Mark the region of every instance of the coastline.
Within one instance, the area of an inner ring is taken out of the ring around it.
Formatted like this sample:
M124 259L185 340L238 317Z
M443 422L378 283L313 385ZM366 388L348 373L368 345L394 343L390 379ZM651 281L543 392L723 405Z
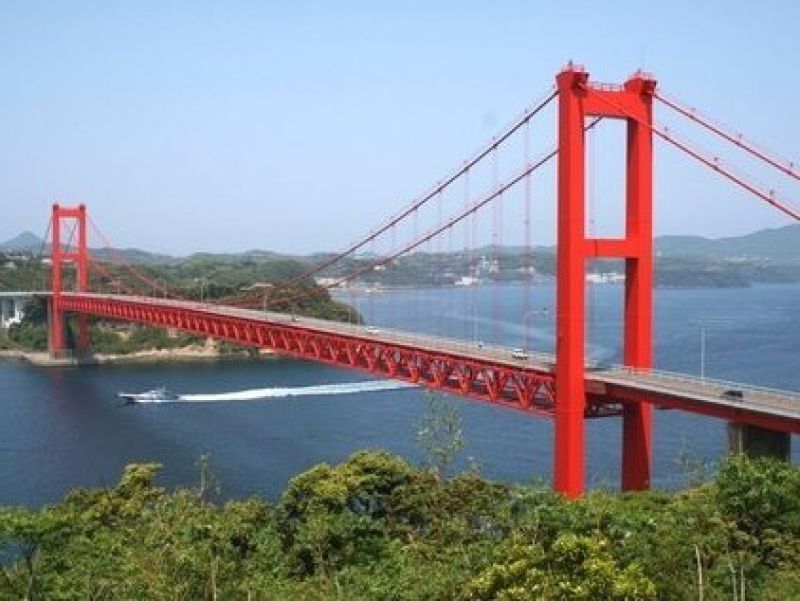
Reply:
M215 349L194 346L171 349L154 349L139 351L127 354L94 354L84 357L51 357L47 351L29 351L16 349L0 350L0 360L11 360L22 361L38 367L66 367L92 365L150 363L237 360L254 360L274 358L276 353L262 349L255 356L245 351L221 353Z

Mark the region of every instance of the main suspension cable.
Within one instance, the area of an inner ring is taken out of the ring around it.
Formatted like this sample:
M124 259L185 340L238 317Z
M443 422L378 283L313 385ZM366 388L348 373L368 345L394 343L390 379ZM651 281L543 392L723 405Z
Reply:
M764 150L759 149L757 145L746 138L740 133L734 133L727 131L720 125L714 123L708 118L700 114L698 110L681 104L677 100L668 98L657 92L653 96L663 104L715 134L794 179L800 181L800 174L794 162L784 159L779 160Z
M557 90L551 88L545 99L525 111L498 135L492 138L490 142L443 180L439 182L420 198L410 204L397 215L359 241L352 244L343 251L291 279L288 284L292 284L312 276L339 261L354 253L404 219L425 205L471 169L511 136L526 123L545 108L558 94Z
M778 198L773 189L766 192L747 182L744 178L737 175L731 170L723 166L718 158L709 158L690 147L688 143L680 140L666 128L662 129L642 119L628 110L620 104L613 101L602 95L597 95L598 99L625 115L629 118L648 128L652 133L676 147L696 160L722 175L740 187L761 199L780 211L800 222L800 212L790 206L788 201Z
M425 236L417 238L415 230L415 242L403 247L398 251L380 259L375 260L365 267L361 267L320 287L327 289L333 289L360 276L378 267L383 266L397 258L417 248L438 234L474 215L481 208L495 198L502 194L554 158L558 153L558 148L554 147L537 161L529 165L510 180L493 190L487 197L464 208L461 212ZM292 302L311 295L312 291L305 291L288 297L276 298L274 302ZM590 131L602 121L604 117L597 117L584 127L584 131Z
M333 289L373 270L377 267L385 266L400 256L406 254L424 244L439 234L463 221L493 200L502 195L521 181L554 158L558 153L557 147L544 154L538 161L530 164L508 181L494 189L485 196L439 226L398 250L350 273L320 287L327 289ZM310 292L305 292L288 298L278 299L278 302L290 302L308 296ZM598 117L585 126L584 131L590 131L604 118Z
M42 258L48 243L48 238L51 232L53 221L51 216L48 221L42 241L40 246L38 252L33 255L34 260L38 259L40 267L42 264ZM30 273L30 285L32 290L36 288L37 284L36 279L37 271L32 264L29 269ZM42 279L41 284L41 289L45 291L46 287L45 272L43 268L41 270Z
M103 243L117 260L117 263L126 269L142 282L155 291L161 291L167 297L171 296L174 298L182 300L189 300L179 294L172 292L164 285L144 275L131 264L125 260L119 252L102 232L91 218L92 217L88 217L89 222L93 230L101 239Z
M109 279L109 284L115 283L128 294L134 296L141 296L140 292L128 286L118 277L116 277L99 262L89 257L89 266L104 275Z

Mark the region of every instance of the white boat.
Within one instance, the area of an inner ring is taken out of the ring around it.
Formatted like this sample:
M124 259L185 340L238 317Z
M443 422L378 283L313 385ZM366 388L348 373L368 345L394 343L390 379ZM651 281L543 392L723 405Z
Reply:
M179 395L168 391L164 386L140 393L131 393L121 392L117 395L128 403L147 402L155 402L169 400L179 400Z

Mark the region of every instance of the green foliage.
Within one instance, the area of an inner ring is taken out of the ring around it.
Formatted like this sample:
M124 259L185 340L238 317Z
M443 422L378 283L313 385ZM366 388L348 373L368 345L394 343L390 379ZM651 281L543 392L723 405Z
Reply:
M24 321L22 323L13 325L9 328L8 335L8 340L11 342L13 347L18 348L42 351L47 349L48 339L46 327L42 324L29 323Z
M216 255L198 254L183 260L138 265L137 270L159 285L188 299L199 299L246 308L263 310L266 290L270 296L269 310L318 318L361 323L363 319L356 310L346 304L333 300L328 290L308 281L290 285L285 282L307 271L308 265L300 261L271 254L254 252L240 255ZM162 329L110 322L92 318L90 332L92 350L98 353L123 355L141 351L182 348L199 342L196 337L168 332ZM41 351L47 349L47 304L37 299L26 304L24 323L12 327L0 340L0 348ZM12 268L0 266L0 290L48 289L50 272L36 260L18 260ZM106 293L125 293L136 291L152 295L161 295L154 289L142 290L142 283L123 267L114 263L106 263L103 272L90 272L89 290ZM221 354L256 353L255 349L221 341L219 348ZM75 289L74 272L68 270L64 275L64 288ZM75 345L74 327L67 324L67 342Z
M757 555L760 560L771 565L800 565L800 471L787 463L770 459L753 460L735 456L722 466L716 482L715 499L723 518L736 533L732 546L737 550Z
M199 342L196 337L178 333L171 333L162 329L133 325L110 327L94 320L90 327L90 339L93 352L111 354L127 354L144 350L180 348ZM26 304L24 321L9 328L5 347L41 351L47 349L48 338L47 329L47 314L43 303L35 301ZM72 320L67 320L67 341L74 344L75 338L75 325Z
M0 290L5 291L17 291L42 290L46 288L48 282L47 277L49 277L48 270L40 263L38 259L16 259L10 260L0 252Z
M141 351L159 350L181 348L195 344L200 344L200 338L180 333L171 332L166 330L137 325L117 326L112 328L102 324L90 325L90 341L93 352L107 354L115 354L124 355Z
M549 549L517 539L507 540L499 550L499 561L489 566L468 583L465 598L479 600L522 601L533 598L539 599L592 600L597 599L618 600L653 599L657 596L654 583L645 576L641 567L636 562L621 567L614 558L607 540L598 536L584 536L571 533L564 533L558 537Z
M437 479L442 477L464 446L464 439L462 429L463 420L455 407L444 399L443 395L430 391L425 391L426 409L421 418L417 432L417 442L421 447L427 462Z
M23 308L24 320L27 323L41 325L46 325L48 317L47 310L47 305L46 301L39 299L26 302Z
M0 509L0 599L378 599L382 600L653 599L696 599L701 591L705 599L746 598L776 600L799 598L800 584L798 565L800 469L785 464L736 458L722 465L714 481L680 493L617 494L597 490L576 501L567 501L541 485L512 486L491 482L471 472L439 481L430 469L415 469L403 460L383 452L363 451L338 465L321 464L293 478L275 507L255 498L218 505L209 499L217 486L207 456L199 459L199 486L170 493L157 485L158 464L128 465L116 487L92 490L76 489L58 504L36 510L13 508Z
M352 456L349 460L337 467L321 464L292 479L278 506L278 513L282 527L283 539L289 563L296 574L307 575L322 570L330 571L346 564L363 562L382 554L383 524L376 519L385 516L389 496L395 488L409 480L412 470L405 461L381 452L361 452Z

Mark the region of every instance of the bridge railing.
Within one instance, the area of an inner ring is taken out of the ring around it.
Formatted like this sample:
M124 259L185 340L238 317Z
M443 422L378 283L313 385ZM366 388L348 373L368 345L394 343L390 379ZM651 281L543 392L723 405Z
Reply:
M418 333L412 333L394 328L333 321L282 313L244 309L191 301L179 301L158 299L159 304L167 304L196 310L223 309L227 314L253 318L255 313L272 322L290 325L316 325L322 329L342 333L350 330L364 338L386 334L394 342L416 345L424 344L438 350L460 350L466 353L485 355L508 362L535 367L547 366L550 370L554 370L555 355L532 351L525 352L526 359L512 357L513 348L479 341L450 338ZM664 380L692 387L708 388L713 395L728 390L740 390L765 397L800 403L800 392L790 391L714 378L702 378L688 374L652 368L639 368L617 364L589 363L587 367L599 374L618 375L648 380ZM139 297L136 301L153 302L146 297ZM746 398L748 402L758 402L757 398ZM115 295L94 295L112 297Z
M715 389L714 392L727 390L757 393L762 396L785 400L790 400L800 404L800 392L790 391L716 378L701 377L692 375L652 368L638 368L619 364L615 364L607 368L606 373L617 373L629 376L646 378L650 380L656 379L682 383L696 387ZM757 399L745 399L752 402Z

